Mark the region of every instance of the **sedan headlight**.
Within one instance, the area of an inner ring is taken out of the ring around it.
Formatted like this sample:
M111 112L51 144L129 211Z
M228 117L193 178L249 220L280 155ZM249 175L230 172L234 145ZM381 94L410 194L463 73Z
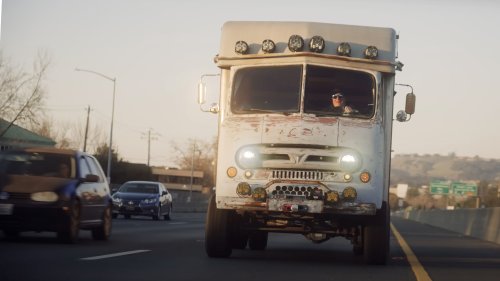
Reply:
M113 204L114 203L118 204L122 203L122 199L118 197L112 197Z
M55 202L57 201L59 197L56 192L48 191L46 192L38 192L31 194L31 198L33 201L46 202Z
M141 202L147 204L152 204L157 202L159 200L156 198L148 198L150 199L145 199Z

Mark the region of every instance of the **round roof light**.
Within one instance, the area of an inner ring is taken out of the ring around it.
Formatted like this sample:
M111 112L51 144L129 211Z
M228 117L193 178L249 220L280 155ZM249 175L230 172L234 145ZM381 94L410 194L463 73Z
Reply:
M293 52L297 52L302 51L304 46L304 42L303 38L299 35L291 35L288 42L288 46L289 50Z
M369 46L365 49L364 54L365 58L371 59L375 59L378 55L378 49L374 46Z
M247 54L249 50L249 48L248 44L244 41L237 41L235 45L235 52L239 54Z
M337 54L343 56L350 56L351 52L351 46L346 42L342 42L337 48Z
M324 50L325 44L325 43L324 39L320 36L313 36L310 41L309 43L309 47L310 51L318 53L320 53Z
M275 44L272 40L268 39L267 39L262 42L262 51L265 53L273 53L275 50Z

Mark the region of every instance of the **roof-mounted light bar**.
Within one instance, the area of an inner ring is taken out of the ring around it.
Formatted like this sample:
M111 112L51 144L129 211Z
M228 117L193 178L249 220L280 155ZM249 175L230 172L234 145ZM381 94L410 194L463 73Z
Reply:
M311 37L308 43L308 51L316 53L323 53L326 47L326 43L323 37L318 35L314 35L316 36ZM294 34L289 37L288 44L288 49L292 52L300 52L304 51L305 41L300 35ZM268 54L276 52L276 44L273 40L269 39L264 39L261 44L261 49L264 54ZM336 49L336 54L340 56L345 56L350 57L352 52L351 45L347 42L341 42ZM379 54L378 47L371 45L366 47L362 54L363 58L373 60L377 58ZM240 40L235 43L235 52L240 55L249 54L249 46L246 41Z

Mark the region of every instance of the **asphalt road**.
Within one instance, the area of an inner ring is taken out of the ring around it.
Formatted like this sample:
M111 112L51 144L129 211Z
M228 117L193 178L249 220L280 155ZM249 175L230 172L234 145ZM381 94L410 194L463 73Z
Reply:
M204 213L176 213L171 221L153 221L149 218L113 219L113 232L110 242L93 241L88 231L81 232L80 242L75 245L60 244L53 233L24 233L18 240L10 241L0 236L0 281L41 280L45 281L134 280L239 280L298 280L302 281L315 280L423 280L478 280L482 281L499 280L500 272L500 245L462 236L458 234L399 218L391 218L397 234L391 232L391 260L387 266L366 266L361 258L353 255L350 243L341 237L319 244L314 244L299 235L281 234L270 234L267 251L234 250L230 259L214 259L206 257L204 249ZM408 245L409 251L401 243Z

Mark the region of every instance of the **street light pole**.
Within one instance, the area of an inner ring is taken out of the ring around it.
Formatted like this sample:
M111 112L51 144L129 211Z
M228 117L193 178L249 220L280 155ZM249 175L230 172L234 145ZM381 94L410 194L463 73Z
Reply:
M192 202L191 201L192 195L192 190L194 178L194 156L196 149L196 142L194 142L193 145L192 157L191 162L191 170L190 187L188 199L188 203Z
M75 68L75 71L79 71L92 73L102 77L113 82L113 88L112 107L111 122L110 133L110 137L108 151L107 175L107 180L110 185L111 183L111 172L112 150L113 130L114 116L115 98L116 82L116 78L112 78L105 75L96 71L83 69Z

